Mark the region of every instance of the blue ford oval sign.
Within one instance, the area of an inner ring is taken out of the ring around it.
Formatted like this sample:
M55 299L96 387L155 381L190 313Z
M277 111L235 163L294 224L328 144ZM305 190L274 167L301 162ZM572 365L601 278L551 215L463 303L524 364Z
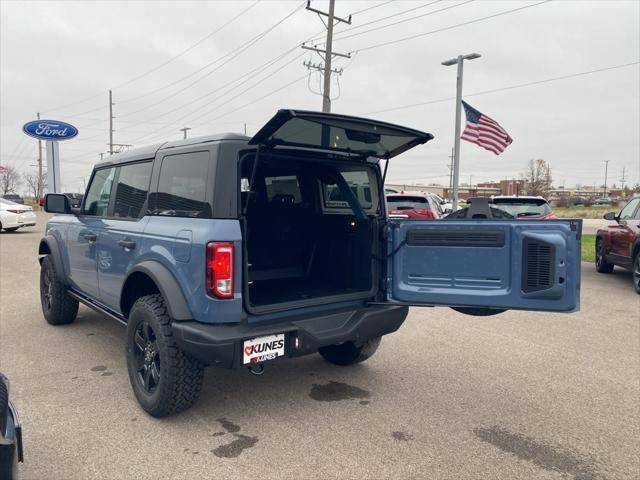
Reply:
M70 124L64 122L52 120L38 120L26 123L23 127L23 131L28 135L42 140L55 141L71 139L78 135L78 129Z

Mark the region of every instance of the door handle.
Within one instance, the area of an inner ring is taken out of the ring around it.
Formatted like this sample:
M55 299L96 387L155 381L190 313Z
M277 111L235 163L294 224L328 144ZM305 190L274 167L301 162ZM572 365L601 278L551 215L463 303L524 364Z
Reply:
M84 239L88 241L90 243L94 243L97 239L97 235L92 233L89 233L84 235Z
M136 245L136 241L126 240L120 240L116 243L126 251L130 251L134 249Z

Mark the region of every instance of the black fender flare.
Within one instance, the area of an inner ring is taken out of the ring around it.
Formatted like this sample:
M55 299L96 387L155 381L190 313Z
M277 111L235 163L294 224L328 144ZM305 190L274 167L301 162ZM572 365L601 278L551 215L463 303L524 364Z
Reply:
M54 236L50 235L47 235L41 239L38 251L38 260L41 265L45 256L49 255L52 259L57 277L64 285L68 285L65 275L64 267L58 242ZM49 253L46 253L47 249Z
M123 285L125 285L130 276L136 272L140 272L145 274L152 279L158 288L165 301L170 317L175 320L189 320L193 318L187 302L182 290L174 276L164 265L157 261L151 260L147 260L140 263L131 269Z

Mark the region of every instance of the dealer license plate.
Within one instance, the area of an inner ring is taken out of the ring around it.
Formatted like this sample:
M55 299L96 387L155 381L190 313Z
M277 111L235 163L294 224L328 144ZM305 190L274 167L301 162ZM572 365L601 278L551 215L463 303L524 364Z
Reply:
M285 352L285 333L260 337L250 340L243 341L243 364L254 363L254 364L272 360L279 356L284 356Z

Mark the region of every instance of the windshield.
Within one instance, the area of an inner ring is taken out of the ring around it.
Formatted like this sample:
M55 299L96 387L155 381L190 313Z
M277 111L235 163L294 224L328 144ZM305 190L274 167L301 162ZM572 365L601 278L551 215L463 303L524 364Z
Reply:
M507 199L493 199L493 204L498 208L516 217L535 216L543 216L548 214L552 211L547 202L543 199L528 199L511 198Z
M395 195L390 195L386 197L387 199L387 205L389 210L405 210L409 209L413 210L420 209L431 209L427 198L419 196Z

